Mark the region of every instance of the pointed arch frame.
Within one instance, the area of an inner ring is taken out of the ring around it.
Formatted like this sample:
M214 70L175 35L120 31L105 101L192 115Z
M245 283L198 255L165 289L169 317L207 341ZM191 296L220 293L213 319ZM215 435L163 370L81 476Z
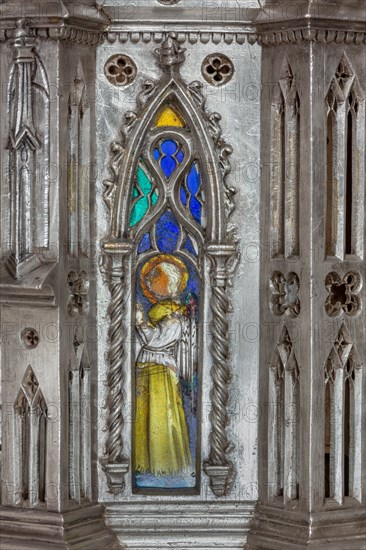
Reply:
M207 197L208 223L206 230L208 241L218 243L223 241L225 230L225 218L223 204L223 193L220 187L221 176L219 162L212 149L212 144L199 111L192 97L190 97L185 84L180 78L174 75L160 85L155 96L139 114L139 122L135 125L129 137L129 144L120 167L119 179L117 183L113 209L111 232L114 238L128 237L128 212L131 194L133 186L135 170L138 162L140 153L148 132L159 109L164 103L175 99L178 108L182 110L183 118L191 122L198 139L197 144L200 150L197 156L201 159L207 159L211 170L205 170L206 185L210 192ZM175 176L175 180L182 175L179 171Z
M164 194L162 203L165 207L170 203L173 207L179 223L199 240L204 261L202 265L210 265L210 273L204 274L203 281L210 280L212 328L210 352L212 361L211 376L212 384L210 393L211 411L210 452L202 467L209 477L212 491L218 496L225 496L230 492L234 479L234 465L227 456L232 447L226 430L229 420L227 409L231 376L229 361L228 315L231 305L227 290L239 260L235 230L229 219L235 207L234 198L235 188L228 186L225 178L230 171L228 158L233 150L222 137L219 113L206 112L201 82L193 82L187 85L179 76L179 66L185 61L184 52L177 40L175 33L171 33L155 52L158 63L165 72L158 85L150 80L145 83L144 88L137 98L138 113L128 112L125 116L126 123L122 133L122 141L112 143L111 149L113 157L110 165L112 179L105 182L104 200L110 212L110 234L102 244L104 254L101 269L111 293L109 308L109 340L107 384L108 388L107 403L108 410L106 451L101 463L106 475L109 489L114 495L122 492L125 485L124 476L129 471L130 459L125 455L123 446L125 365L128 354L126 347L127 328L125 319L127 310L126 291L131 287L132 259L140 229L129 229L129 210L135 174L141 152L155 115L164 103L173 99L185 120L189 120L197 137L198 160L207 159L206 165L201 167L205 179L207 220L204 236L193 222L187 221L174 196L178 185L172 184L168 195ZM145 229L151 227L163 210L162 206L154 210L141 226ZM175 183L185 170L184 165L174 176ZM190 140L185 137L188 148ZM182 134L174 128L173 132Z

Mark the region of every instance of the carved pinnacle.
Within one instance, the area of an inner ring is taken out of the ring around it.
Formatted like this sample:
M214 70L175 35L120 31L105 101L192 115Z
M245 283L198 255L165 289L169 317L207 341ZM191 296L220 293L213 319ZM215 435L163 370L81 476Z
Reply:
M168 34L167 38L162 42L162 47L155 50L155 54L158 60L158 63L162 66L165 71L171 71L175 66L179 66L185 61L185 57L184 53L186 49L181 47L177 39L177 34L172 32Z

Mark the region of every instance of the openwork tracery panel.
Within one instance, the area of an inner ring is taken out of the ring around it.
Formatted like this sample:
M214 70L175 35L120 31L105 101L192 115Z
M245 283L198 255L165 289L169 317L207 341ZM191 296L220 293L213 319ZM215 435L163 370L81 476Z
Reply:
M331 257L336 257L343 260L346 255L355 259L363 259L364 239L364 210L365 136L364 122L365 114L365 101L364 94L357 77L345 53L340 61L327 93L325 101L327 110L327 190L326 213L326 256Z
M47 428L48 419L47 406L37 378L30 364L26 369L14 407L14 435L13 440L17 458L15 477L16 479L15 505L23 505L29 507L41 506L45 501L46 484Z
M283 325L280 336L275 348L270 366L269 390L271 411L270 409L268 438L269 448L268 475L269 483L269 497L283 497L284 503L299 498L299 450L300 434L299 430L300 416L300 370L295 354L292 341L286 325Z
M271 156L270 173L271 195L271 254L272 258L281 257L287 258L299 256L299 193L300 159L300 101L295 79L290 65L286 57L282 64L279 80L275 92L271 107Z
M91 500L91 416L90 389L90 363L86 344L74 334L73 350L69 367L69 387L68 389L69 401L69 495L70 499L80 504L83 498Z
M324 433L325 453L324 476L325 498L332 499L343 505L346 497L352 497L358 501L362 501L362 464L364 460L361 441L362 435L362 411L364 406L363 383L363 366L358 355L356 348L344 323L343 322L324 366L325 396L325 418Z
M68 204L68 251L70 255L77 257L79 253L85 256L89 256L89 212L90 194L89 190L90 182L90 104L82 67L79 60L76 74L71 87L68 103L68 163L67 182Z
M202 379L202 329L205 313L205 282L210 278L212 330L211 450L203 468L210 477L212 491L219 496L229 493L233 478L233 465L227 455L230 445L226 431L228 420L227 406L230 377L227 315L230 305L226 288L237 261L236 243L228 221L234 207L234 190L224 183L230 167L227 159L232 150L222 138L219 113L207 113L199 81L186 86L179 74L179 68L185 59L183 50L172 33L155 53L164 74L159 84L148 80L137 99L138 113L127 113L123 142L113 144L112 181L106 182L105 201L111 211L111 230L109 239L104 243L105 258L103 269L110 284L111 298L110 309L108 395L108 433L104 466L110 490L116 493L123 489L123 475L130 468L130 458L123 454L123 396L127 351L125 341L126 288L132 289L132 324L135 336L131 351L133 358L132 370L133 388L132 471L133 490L199 490L201 469L199 404Z

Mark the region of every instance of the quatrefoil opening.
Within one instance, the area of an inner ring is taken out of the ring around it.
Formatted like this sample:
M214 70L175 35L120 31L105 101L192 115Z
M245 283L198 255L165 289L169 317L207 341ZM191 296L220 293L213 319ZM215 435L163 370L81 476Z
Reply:
M201 69L203 76L208 83L214 86L220 86L225 84L229 82L233 75L234 71L234 67L232 61L227 56L220 53L215 53L207 56L203 61Z
M27 327L22 331L20 336L21 340L26 348L30 349L34 349L38 345L39 341L39 335L37 331L35 329Z
M360 274L349 270L342 278L335 272L330 272L325 279L325 286L329 294L325 302L325 309L327 314L332 317L338 316L343 313L350 316L356 315L361 309L361 300L358 295L362 287L362 278Z
M270 301L270 305L273 315L280 316L284 314L293 317L299 316L300 311L300 301L298 295L298 293L300 286L299 278L295 272L289 272L286 277L280 271L275 271L270 278L270 287L272 294Z
M75 271L70 271L67 278L67 282L70 294L67 305L68 313L72 316L77 315L75 314L85 315L88 313L89 307L88 292L89 288L89 283L87 275L85 271L81 271L78 275Z
M130 57L126 55L121 54L117 54L110 57L107 61L104 69L106 77L110 83L119 86L126 86L131 83L135 79L137 71L136 65Z

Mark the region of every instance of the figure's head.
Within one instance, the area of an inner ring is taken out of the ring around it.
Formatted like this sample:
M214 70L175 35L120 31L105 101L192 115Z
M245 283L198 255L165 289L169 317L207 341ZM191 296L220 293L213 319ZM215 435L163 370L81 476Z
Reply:
M176 266L168 262L163 261L151 270L147 279L150 290L155 294L166 297L176 297L179 293L180 284L182 279L182 273Z
M141 285L145 294L150 300L154 302L161 299L171 298L173 299L178 297L186 287L188 279L188 271L184 263L179 259L171 255L159 255L147 261L141 271Z

